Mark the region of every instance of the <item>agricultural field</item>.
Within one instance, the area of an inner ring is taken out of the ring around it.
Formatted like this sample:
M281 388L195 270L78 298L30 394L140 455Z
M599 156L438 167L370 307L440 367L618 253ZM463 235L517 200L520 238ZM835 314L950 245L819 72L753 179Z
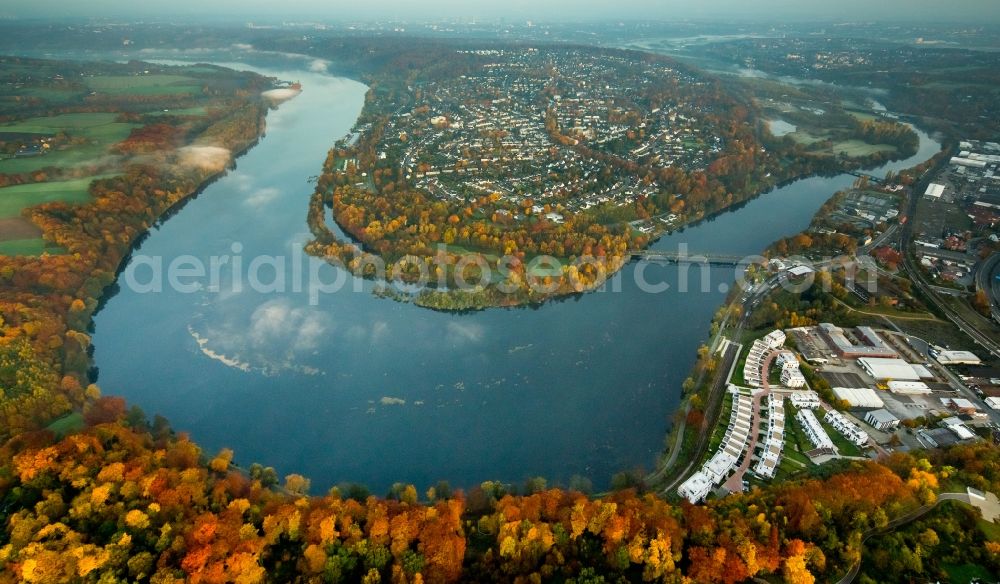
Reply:
M40 238L33 238L31 239L24 239L4 241L0 241L0 255L17 256L38 256L44 252L55 253L62 251L55 248L49 248L44 240Z
M203 116L207 115L208 111L206 107L194 107L190 108L171 109L158 112L153 112L148 115L159 117L166 116Z
M99 178L106 178L110 175L106 175L66 181L46 182L21 185L0 188L0 219L20 216L22 209L48 202L85 203L91 199L88 190L92 181Z
M123 174L139 156L174 148L205 132L224 116L226 103L218 98L243 89L261 91L258 78L252 74L228 71L207 66L173 66L134 62L127 64L48 61L0 56L0 103L4 112L0 126L0 255L34 255L60 252L43 241L41 229L30 221L24 209L49 202L84 204L90 202L89 186L94 179Z
M798 144L807 146L828 140L828 136L822 133L812 133L804 129L799 128L792 132L783 135L793 139Z
M37 135L51 137L63 133L70 138L70 143L62 144L48 150L45 154L31 157L17 157L0 160L0 173L32 173L50 167L69 167L97 161L108 154L108 149L113 145L127 138L132 130L140 124L117 122L118 115L111 113L76 113L45 117L33 118L12 124L0 125L0 134L10 137L19 134L24 134L29 138Z
M857 119L861 121L871 121L879 119L877 116L871 113L864 111L849 109L848 112Z
M198 79L180 75L158 74L151 74L147 75L105 76L88 77L83 81L90 90L102 93L107 93L119 95L169 95L201 93L202 86Z
M863 157L878 153L889 153L896 152L897 148L894 146L886 144L871 144L855 139L853 140L848 140L836 143L832 147L832 151L837 154L855 158Z
M41 238L42 232L38 227L23 217L0 218L0 255L37 255L45 247L45 243Z

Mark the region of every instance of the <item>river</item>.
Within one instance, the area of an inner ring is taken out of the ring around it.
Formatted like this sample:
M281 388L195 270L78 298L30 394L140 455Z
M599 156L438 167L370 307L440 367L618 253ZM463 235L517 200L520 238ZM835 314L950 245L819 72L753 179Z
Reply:
M470 314L445 314L383 299L348 287L311 305L306 292L271 293L232 289L224 276L221 290L143 292L123 285L96 316L93 342L102 390L169 419L176 430L187 432L210 454L225 446L235 449L238 464L255 462L311 477L315 492L342 482L360 482L380 493L397 480L424 488L441 479L465 487L490 479L514 482L539 475L565 485L572 475L589 476L597 488L606 487L614 471L638 467L651 468L661 450L697 347L707 339L709 320L725 296L718 288L733 281L733 269L712 268L709 290L680 292L677 266L631 264L619 274L619 287L531 309L496 309ZM267 136L238 161L236 169L211 185L148 235L132 257L163 258L164 263L189 254L207 263L212 256L241 255L245 265L262 254L306 261L301 251L309 194L328 147L351 128L362 106L366 87L359 83L303 69L260 72L303 83L304 93L269 114ZM854 180L848 175L799 181L764 195L736 210L659 240L655 247L674 251L682 241L695 251L753 255L778 238L802 230L821 203ZM923 132L918 155L876 170L875 174L909 167L932 156L940 146ZM662 293L645 292L634 282L638 271L651 283L667 282L672 288ZM144 282L147 266L134 267L135 280ZM323 276L331 280L333 268L325 266Z

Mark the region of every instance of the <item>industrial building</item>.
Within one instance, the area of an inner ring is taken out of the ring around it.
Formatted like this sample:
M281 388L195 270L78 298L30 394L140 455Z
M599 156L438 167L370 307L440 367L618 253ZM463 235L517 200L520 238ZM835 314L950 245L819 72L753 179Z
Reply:
M945 189L945 185L932 183L928 185L928 186L924 194L925 197L934 198L936 199L941 197L944 193ZM956 159L954 157L951 162L954 164Z
M931 389L926 383L919 381L890 380L886 384L890 391L896 394L907 395L923 395L931 393Z
M791 267L787 270L787 274L791 277L796 278L806 276L815 272L813 268L803 265L799 265Z
M877 429L883 431L891 431L898 427L900 420L887 410L882 409L867 412L865 416L865 422Z
M917 381L924 377L931 377L924 367L912 365L899 358L858 358L857 363L868 375L878 380L894 380Z
M878 395L876 391L870 388L851 388L837 387L832 389L838 399L845 401L855 408L880 408L884 407L884 402Z
M964 166L965 167L981 169L987 167L987 162L983 160L977 160L969 158L959 157L952 157L950 161L952 165ZM940 186L932 184L931 187Z
M932 349L931 354L941 365L979 365L983 362L974 353L967 351L935 350Z
M956 417L943 419L939 424L953 433L960 440L970 440L976 438L976 435L966 426L962 420Z
M898 357L898 353L891 347L871 328L862 326L854 329L857 342L851 341L843 329L830 323L821 323L819 328L823 336L827 341L831 349L839 356L843 358L893 358Z
M918 431L918 436L932 448L945 447L952 445L959 442L959 438L953 432L946 428L934 428L932 429L923 429Z
M970 415L977 413L979 409L970 400L963 398L941 398L941 404L953 411L963 414Z

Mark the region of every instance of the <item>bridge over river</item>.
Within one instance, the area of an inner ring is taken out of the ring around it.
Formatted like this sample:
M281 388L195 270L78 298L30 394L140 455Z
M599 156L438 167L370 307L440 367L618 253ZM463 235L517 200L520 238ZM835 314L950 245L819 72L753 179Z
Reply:
M707 253L695 253L684 251L677 252L653 250L638 250L629 252L632 258L651 262L669 263L709 264L718 265L733 266L753 263L766 260L761 256L751 256Z

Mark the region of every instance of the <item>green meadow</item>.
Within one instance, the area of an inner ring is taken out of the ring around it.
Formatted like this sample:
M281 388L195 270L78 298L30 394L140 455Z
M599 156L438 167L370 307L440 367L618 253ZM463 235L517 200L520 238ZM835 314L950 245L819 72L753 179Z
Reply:
M0 188L0 218L17 217L24 208L50 202L85 203L90 201L89 186L92 181L99 178L105 178L110 175L97 177L91 177L67 181L37 183Z
M76 113L45 117L33 118L12 124L0 125L0 132L33 134L54 135L62 130L72 137L83 137L89 142L54 149L45 155L33 157L0 160L0 173L28 173L51 167L68 167L96 160L108 153L108 147L125 139L138 124L116 122L117 114L111 113Z

